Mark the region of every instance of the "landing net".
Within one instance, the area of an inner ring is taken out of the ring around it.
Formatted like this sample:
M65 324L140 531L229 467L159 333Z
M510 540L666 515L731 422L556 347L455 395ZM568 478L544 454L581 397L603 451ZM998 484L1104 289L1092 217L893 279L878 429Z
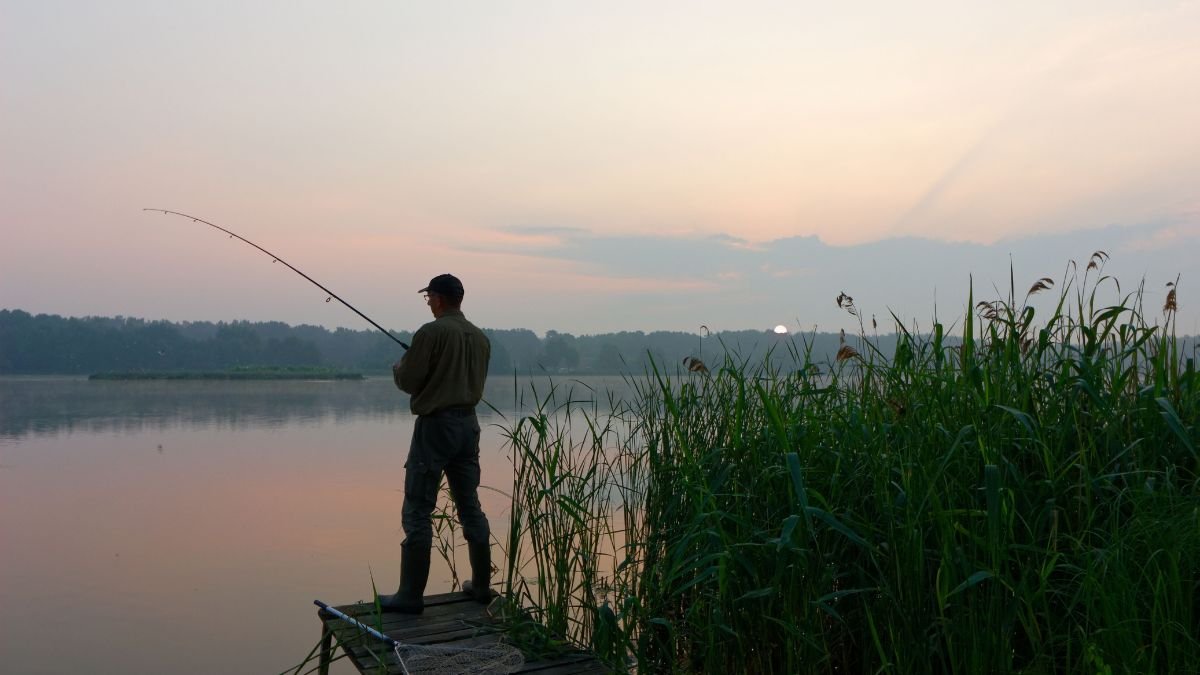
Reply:
M431 645L412 645L398 642L393 650L405 675L487 675L516 672L524 663L523 653L515 647L497 642L493 645L466 647Z
M524 657L521 651L513 646L501 643L498 638L495 643L466 646L440 645L414 645L400 642L318 600L313 603L342 620L355 626L390 646L404 675L497 675L515 672L524 664Z

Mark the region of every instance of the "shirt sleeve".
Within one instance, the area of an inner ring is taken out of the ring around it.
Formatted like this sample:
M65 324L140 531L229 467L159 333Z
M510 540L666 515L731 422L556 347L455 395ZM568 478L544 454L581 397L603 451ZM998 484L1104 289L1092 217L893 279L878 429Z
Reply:
M398 388L413 396L418 395L424 388L428 379L434 346L434 340L427 329L420 329L414 336L410 347L405 353L393 371L395 382Z

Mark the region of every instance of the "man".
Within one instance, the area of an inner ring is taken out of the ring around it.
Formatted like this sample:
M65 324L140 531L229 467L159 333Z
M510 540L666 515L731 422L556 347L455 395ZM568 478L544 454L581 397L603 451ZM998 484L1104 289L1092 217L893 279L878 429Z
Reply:
M417 416L407 460L402 521L405 537L402 546L400 587L395 594L378 596L383 610L419 615L423 610L423 596L429 572L432 543L432 513L435 508L442 476L446 476L468 547L472 576L463 586L463 592L481 602L490 601L490 530L477 496L480 479L479 450L480 428L474 409L482 397L490 353L490 343L482 331L466 319L460 307L465 292L460 279L446 273L433 278L422 290L435 320L422 326L414 335L410 348L392 368L396 385L411 396L410 409Z

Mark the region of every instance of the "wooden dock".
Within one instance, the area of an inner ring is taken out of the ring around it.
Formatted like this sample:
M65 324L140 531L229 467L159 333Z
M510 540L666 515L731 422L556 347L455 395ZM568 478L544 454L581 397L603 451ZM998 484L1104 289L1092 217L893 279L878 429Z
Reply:
M425 609L419 616L385 612L377 619L373 604L362 603L339 606L335 609L374 628L381 622L383 634L402 643L413 645L430 645L471 647L495 641L504 630L488 612L487 607L459 593L448 593L424 597ZM359 673L403 675L403 671L392 653L380 640L364 634L362 630L324 610L317 610L322 624L322 635L319 673L326 675L336 647L340 645ZM589 675L613 672L589 652L573 652L552 659L532 660L527 657L523 666L513 672L540 675Z

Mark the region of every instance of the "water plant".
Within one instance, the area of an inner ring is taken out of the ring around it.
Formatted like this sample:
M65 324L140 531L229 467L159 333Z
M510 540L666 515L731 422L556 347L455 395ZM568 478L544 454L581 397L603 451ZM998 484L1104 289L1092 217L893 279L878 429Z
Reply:
M1041 318L1034 303L1057 284L1041 277L1022 296L1012 283L1006 298L969 303L960 325L917 331L896 319L897 347L884 355L868 335L859 310L844 292L838 304L859 319L860 332L832 358L815 355L803 335L789 346L790 368L750 363L727 351L719 367L628 378L634 393L622 400L572 383L552 385L506 430L515 470L505 592L558 636L596 650L615 667L650 672L908 673L1195 672L1200 666L1200 384L1195 371L1196 347L1183 348L1175 333L1178 279L1170 284L1160 323L1145 306L1145 284L1128 293L1102 271L1108 254L1097 252L1083 269L1071 265Z

